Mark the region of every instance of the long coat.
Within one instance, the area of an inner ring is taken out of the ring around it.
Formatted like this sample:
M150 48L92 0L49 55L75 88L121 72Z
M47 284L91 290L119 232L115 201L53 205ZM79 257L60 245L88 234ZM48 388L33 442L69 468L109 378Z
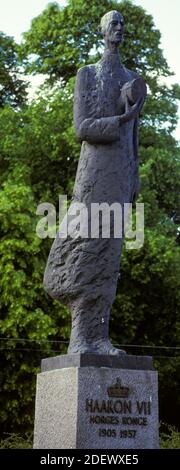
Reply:
M78 72L76 81L74 99L74 123L77 135L82 142L81 151L74 188L72 203L81 202L90 210L92 203L106 203L110 205L114 203L124 204L132 201L138 185L138 137L137 120L133 119L120 125L119 120L119 100L121 89L124 83L128 82L137 77L135 73L129 71L120 63L119 56L115 54L105 54L98 63L81 68ZM107 315L115 298L122 245L122 238L114 238L111 231L111 238L73 238L61 239L61 231L52 245L45 273L44 281L45 287L51 296L68 305L72 304L77 298L81 299L82 309L88 308L90 315L103 316Z

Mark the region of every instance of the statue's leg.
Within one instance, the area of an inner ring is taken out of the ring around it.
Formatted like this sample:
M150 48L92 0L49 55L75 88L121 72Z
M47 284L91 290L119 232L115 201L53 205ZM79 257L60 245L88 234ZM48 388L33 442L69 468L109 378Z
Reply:
M69 299L69 306L72 316L72 328L68 353L89 353L118 355L124 353L124 351L114 348L109 339L109 326L110 310L115 299L117 283L119 271L119 262L122 244L122 239L98 239L91 242L84 250L80 252L81 258L79 264L79 269L76 265L77 281L72 284L77 286L79 281L80 287L79 292Z
M112 345L109 339L109 327L110 305L107 305L107 298L104 303L101 297L94 299L88 299L76 298L70 306L72 317L72 327L69 347L68 350L68 354L83 353L116 355L125 354L125 351L117 349Z

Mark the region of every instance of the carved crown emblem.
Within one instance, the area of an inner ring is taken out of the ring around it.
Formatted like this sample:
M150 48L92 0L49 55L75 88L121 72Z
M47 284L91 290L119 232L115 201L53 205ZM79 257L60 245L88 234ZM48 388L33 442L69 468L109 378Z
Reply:
M129 388L121 385L121 382L119 378L117 378L116 381L116 383L107 388L107 390L109 397L127 398L129 395Z

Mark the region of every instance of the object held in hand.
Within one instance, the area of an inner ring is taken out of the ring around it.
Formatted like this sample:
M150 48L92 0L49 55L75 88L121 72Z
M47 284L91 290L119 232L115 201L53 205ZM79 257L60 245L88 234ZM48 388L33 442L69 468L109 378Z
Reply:
M124 112L126 103L130 104L131 106L141 100L145 100L147 93L147 87L143 79L141 78L136 78L131 81L125 83L121 89L121 93L118 104L118 112L122 113Z

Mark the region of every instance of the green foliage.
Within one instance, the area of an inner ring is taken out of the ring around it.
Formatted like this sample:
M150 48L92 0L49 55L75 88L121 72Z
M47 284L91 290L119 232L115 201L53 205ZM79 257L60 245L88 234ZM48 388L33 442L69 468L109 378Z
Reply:
M20 69L19 65L20 65L18 58L18 47L12 37L7 36L0 31L0 108L7 104L12 106L16 108L22 105L26 98L26 85L24 81L19 78Z
M158 358L155 362L155 367L157 368L159 377L159 395L160 399L159 401L160 411L160 415L161 419L166 418L166 422L171 424L174 423L179 429L179 422L178 418L179 412L178 412L180 405L179 387L180 367L180 359L177 352L174 353L174 358L162 357ZM173 332L173 329L170 324L171 331ZM165 356L169 356L169 350L167 355L167 352ZM179 333L178 336L179 339Z
M9 108L4 109L0 114L0 160L4 169L0 178L3 180L14 167L14 165L22 165L26 164L29 168L30 182L31 186L36 197L37 203L44 201L55 202L59 194L70 194L71 188L71 180L74 176L77 163L76 161L79 155L79 145L75 142L72 118L72 100L73 80L63 89L57 87L52 90L44 89L37 99L18 113Z
M117 297L113 309L112 321L113 337L116 341L122 336L121 341L125 341L129 343L135 342L136 345L141 337L141 344L156 344L161 345L165 344L170 345L178 344L179 326L179 321L178 314L180 303L179 283L180 273L180 250L176 243L176 230L173 223L162 218L156 221L156 229L152 223L152 228L145 230L145 239L143 247L139 250L127 251L123 252L121 267L121 275ZM128 327L119 334L118 329L118 321ZM156 322L156 330L152 329L152 324Z
M66 81L77 72L77 68L90 61L95 60L97 52L102 48L103 43L99 28L100 20L103 14L112 9L117 9L121 11L125 18L126 24L126 34L128 38L125 42L122 53L123 58L127 66L149 75L153 73L153 76L162 74L166 75L170 74L167 63L159 46L160 38L160 32L155 28L152 16L145 14L143 8L139 6L135 6L129 1L121 1L123 2L105 0L101 1L93 0L87 14L87 4L82 0L69 0L68 6L62 9L57 3L50 3L43 13L32 21L31 28L28 32L24 33L24 41L22 47L22 52L23 56L27 57L31 54L35 54L28 65L28 70L35 72L48 73L52 79L57 79L62 76ZM94 57L92 48L95 48L96 55Z
M42 272L38 257L41 250L42 241L35 235L35 227L36 219L34 214L36 209L32 192L27 182L27 178L28 170L24 167L19 168L15 167L14 171L10 174L8 180L3 184L3 188L0 194L0 206L1 240L0 248L1 262L0 272L1 280L1 305L3 306L0 323L1 332L15 337L24 327L24 322L28 326L30 334L34 320L40 331L40 335L43 339L43 324L45 323L48 332L51 327L51 321L48 317L43 320L40 308L35 308L42 280Z
M16 166L2 186L0 197L0 232L1 236L0 247L1 264L0 269L0 294L1 298L0 311L0 322L1 350L1 369L0 378L1 398L0 415L2 427L6 431L15 430L21 428L26 430L33 422L31 411L34 404L35 384L35 379L42 355L46 356L51 354L52 343L47 344L43 342L49 338L66 338L67 326L63 329L63 317L65 309L54 302L49 302L48 296L43 292L42 285L43 274L48 250L43 245L43 241L37 237L35 232L37 220L35 215L36 206L31 188L29 184L29 171L26 165ZM59 313L61 317L61 326L58 320ZM31 342L24 341L23 338L27 339ZM54 317L58 317L55 323Z
M162 423L161 427L165 429L160 433L160 448L163 449L180 449L180 434L177 429L173 426L167 425L166 424Z
M7 433L7 436L0 440L0 449L28 449L32 448L32 435L27 433L26 435L25 433L25 437L23 437L17 434L13 433Z
M141 119L140 144L141 176L141 194L138 202L145 202L145 244L140 250L124 251L121 262L121 277L111 319L111 337L115 343L122 343L167 346L177 346L179 338L178 310L180 299L178 285L180 262L178 240L179 147L171 134L177 123L177 103L180 93L178 84L168 88L163 83L162 76L168 76L170 72L160 46L160 33L154 25L152 17L146 14L142 8L129 1L92 0L89 5L83 0L69 0L67 7L61 9L57 3L50 3L42 14L33 20L31 28L25 35L20 52L23 67L26 60L26 72L47 74L47 81L33 101L15 110L14 88L6 86L10 82L3 81L7 91L0 112L0 188L0 253L1 257L0 278L0 291L1 297L0 312L1 362L0 385L2 390L0 413L3 431L24 432L31 428L34 416L35 380L41 358L65 351L65 346L57 342L69 338L70 320L68 310L45 294L42 287L43 272L52 240L41 240L36 235L36 225L39 218L35 215L37 204L47 201L58 207L58 194L71 196L80 149L74 134L72 112L74 77L78 68L85 63L89 63L98 59L102 50L102 41L98 28L101 16L109 9L118 8L126 18L126 35L121 54L126 66L140 72L149 84L149 95ZM179 400L177 392L179 363L177 358L171 361L167 358L162 364L160 359L157 363L160 379L160 413L165 421L176 423ZM14 59L10 56L9 63L19 68L16 48L13 42ZM5 70L7 52L4 44L5 55L0 70ZM138 355L148 350L138 350ZM13 77L11 68L8 76ZM52 344L46 340L57 341Z
M44 11L37 18L33 19L30 31L25 33L21 51L22 57L28 59L33 53L33 58L27 62L27 72L48 74L51 82L53 82L61 77L66 81L74 75L75 75L78 67L86 62L89 54L94 44L102 44L102 41L97 30L97 26L102 15L109 7L109 1L105 0L101 1L95 0L91 3L91 8L88 9L88 18L87 15L87 4L81 0L69 2L68 6L62 9L57 3L50 3Z

